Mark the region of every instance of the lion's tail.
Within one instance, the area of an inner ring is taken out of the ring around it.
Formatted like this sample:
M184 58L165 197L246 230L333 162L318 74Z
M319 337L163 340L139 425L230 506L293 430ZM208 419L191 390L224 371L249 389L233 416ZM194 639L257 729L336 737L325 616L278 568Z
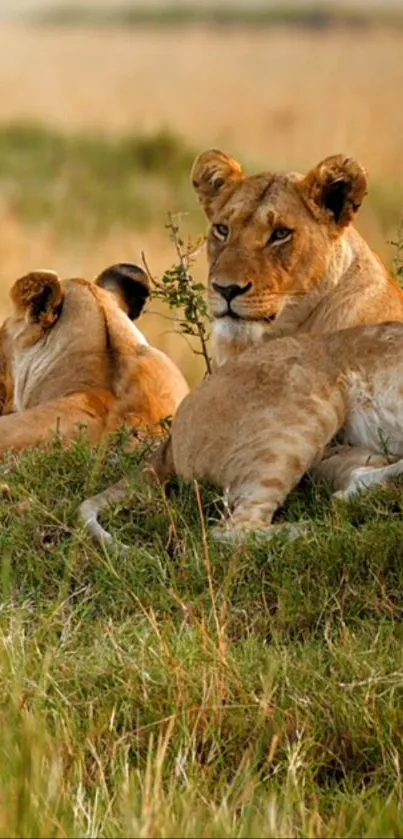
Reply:
M78 517L86 532L90 535L94 542L102 546L117 547L119 551L124 553L128 551L129 547L117 542L109 532L104 529L98 520L98 516L106 507L124 500L129 492L129 481L124 478L97 495L82 502L79 508ZM143 483L157 482L161 485L167 484L175 475L171 440L169 436L167 439L163 440L148 462L143 468L141 476Z
M86 531L96 543L102 546L117 546L117 542L109 532L105 530L99 522L98 517L102 510L111 505L123 501L128 494L129 484L125 477L118 482L97 495L84 501L79 507L78 516L81 523ZM119 543L119 550L124 552L128 550L128 546Z

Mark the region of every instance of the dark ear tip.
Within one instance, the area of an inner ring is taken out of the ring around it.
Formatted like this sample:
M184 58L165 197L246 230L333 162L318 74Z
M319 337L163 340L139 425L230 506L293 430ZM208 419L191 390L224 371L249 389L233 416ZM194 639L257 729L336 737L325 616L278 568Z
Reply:
M148 297L150 296L151 290L149 278L144 269L135 264L122 262L110 266L103 271L96 279L95 284L118 297L120 306L125 310L129 318L133 320L137 318L141 312Z
M112 265L103 270L95 282L99 285L107 285L113 283L121 284L122 283L133 282L143 287L148 296L150 292L150 282L147 274L140 266L130 263L121 262Z
M60 284L60 277L56 272L49 270L39 269L30 272L16 280L10 291L10 296L12 301L17 308L21 310L31 305L32 301L43 293L44 289L48 288L52 288L56 295L62 295Z

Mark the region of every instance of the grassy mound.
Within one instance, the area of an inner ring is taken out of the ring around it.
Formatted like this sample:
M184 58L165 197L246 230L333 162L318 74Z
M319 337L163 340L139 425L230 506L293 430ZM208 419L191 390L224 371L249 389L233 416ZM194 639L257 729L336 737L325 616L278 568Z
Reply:
M19 836L269 837L400 836L403 828L401 797L403 660L402 645L403 586L402 493L399 485L367 494L345 506L332 502L326 489L307 482L295 491L280 516L313 521L312 533L289 545L282 540L232 549L203 542L205 522L218 513L220 503L215 490L202 486L203 518L193 488L182 486L168 502L157 489L142 489L138 479L142 456L124 453L125 438L117 438L95 451L82 440L65 451L56 440L50 453L37 449L2 465L0 512L0 655L1 667L0 834ZM128 504L105 515L105 523L122 541L133 545L127 557L96 550L75 524L78 502L126 473L131 474L132 491Z

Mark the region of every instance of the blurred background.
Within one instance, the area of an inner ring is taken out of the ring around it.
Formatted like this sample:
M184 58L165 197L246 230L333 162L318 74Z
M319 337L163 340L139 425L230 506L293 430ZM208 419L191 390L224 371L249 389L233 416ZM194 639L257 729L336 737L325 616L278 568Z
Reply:
M1 264L0 315L8 313L8 288L20 274L37 267L53 268L63 276L82 275L90 278L114 260L141 261L142 250L156 276L175 263L175 254L166 227L168 211L180 214L183 236L203 234L206 225L189 183L189 170L195 154L213 144L238 157L251 172L266 169L307 169L332 152L353 154L368 168L371 190L360 214L358 227L387 263L392 261L396 236L403 212L403 0L324 0L313 3L295 0L89 0L79 3L57 0L0 0L0 242ZM178 335L158 303L153 303L143 322L145 332L177 361L193 383L201 373L184 338ZM201 252L193 269L198 277L205 279L205 257Z

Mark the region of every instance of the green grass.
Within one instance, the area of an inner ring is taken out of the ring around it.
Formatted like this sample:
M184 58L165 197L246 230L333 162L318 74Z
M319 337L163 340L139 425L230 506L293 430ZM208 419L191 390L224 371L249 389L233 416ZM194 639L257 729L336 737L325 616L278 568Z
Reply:
M36 224L50 223L57 233L72 236L96 235L110 230L113 225L142 228L166 220L168 211L183 211L195 204L189 182L190 169L195 155L183 141L168 131L161 131L151 135L134 135L115 139L100 135L79 134L70 136L54 130L31 124L13 124L0 127L0 188L13 214L24 222Z
M190 169L199 149L191 149L183 139L166 130L147 135L135 134L114 139L103 135L81 133L69 135L35 124L11 124L0 127L0 192L13 215L24 223L34 226L51 225L56 234L69 240L100 236L116 227L141 230L166 223L168 213L190 213L189 228L197 234L205 228L205 221L190 184ZM371 181L370 192L366 204L374 213L381 232L387 237L400 218L403 201L403 190L400 184ZM278 167L270 158L264 161L244 162L249 172ZM312 161L295 161L296 169L312 165Z
M117 438L96 452L82 441L64 451L56 440L50 454L39 449L5 462L0 479L7 484L0 501L0 697L0 836L272 837L401 836L403 832L401 764L403 756L403 558L401 485L368 494L346 506L334 505L325 489L307 482L292 495L282 516L313 521L312 533L289 545L283 541L234 549L203 544L201 519L193 488L182 486L168 503L158 489L140 489L138 454L124 455L124 439ZM133 545L126 558L96 550L75 525L78 500L125 474L132 474L131 504L106 514L105 521L120 539ZM218 497L212 488L202 487L204 518L217 516Z
M325 7L314 2L294 6L290 4L266 7L261 4L257 5L245 3L244 5L222 6L218 3L216 7L194 4L185 6L176 4L147 7L148 5L131 7L126 4L121 5L117 4L114 8L96 7L83 4L66 4L53 9L42 10L33 14L33 20L38 23L44 23L48 25L81 25L123 26L132 27L145 25L164 26L192 25L257 27L294 26L323 30L339 26L350 28L364 28L375 25L397 26L403 24L403 17L399 10L389 8L384 10L379 3L379 8L347 7L341 8L335 3Z

